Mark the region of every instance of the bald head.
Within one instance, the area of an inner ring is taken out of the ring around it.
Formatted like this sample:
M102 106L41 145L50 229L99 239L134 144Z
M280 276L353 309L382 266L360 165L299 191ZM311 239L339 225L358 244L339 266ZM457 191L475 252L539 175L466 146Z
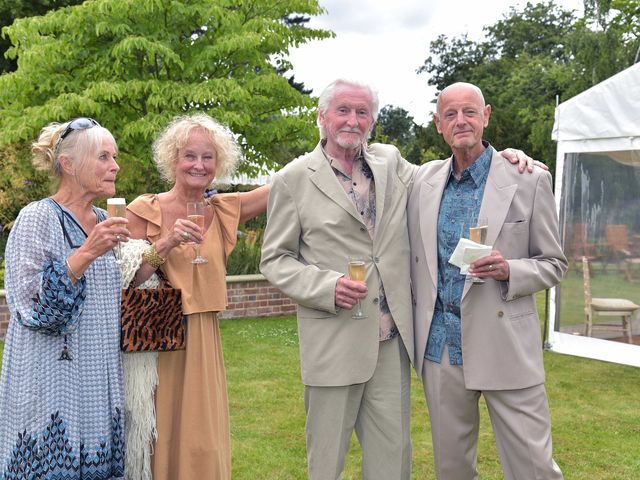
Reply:
M482 142L483 131L488 124L491 111L490 105L485 105L483 94L479 88L472 84L460 82L451 85L442 90L437 101L437 112L434 116L434 121L437 129L451 148L456 158L476 158L484 149Z
M455 96L466 91L472 95L475 95L478 103L481 107L485 107L485 100L482 92L480 88L470 83L458 82L445 87L438 96L436 106L437 112L440 113L441 106L444 100L444 97L451 95Z

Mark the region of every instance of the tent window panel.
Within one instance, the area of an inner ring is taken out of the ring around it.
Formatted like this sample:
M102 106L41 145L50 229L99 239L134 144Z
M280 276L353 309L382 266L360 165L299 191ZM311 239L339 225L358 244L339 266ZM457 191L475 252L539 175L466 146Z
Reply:
M586 257L589 263L591 293L593 297L627 299L640 305L640 150L608 152L569 153L565 157L562 195L560 201L560 227L564 249L570 264L568 273L560 288L560 299L555 328L561 332L585 336L585 308L582 257ZM604 339L625 341L618 331L596 330L591 335ZM640 320L636 311L633 319L632 330L636 338L640 337ZM608 323L612 320L601 317L594 321Z

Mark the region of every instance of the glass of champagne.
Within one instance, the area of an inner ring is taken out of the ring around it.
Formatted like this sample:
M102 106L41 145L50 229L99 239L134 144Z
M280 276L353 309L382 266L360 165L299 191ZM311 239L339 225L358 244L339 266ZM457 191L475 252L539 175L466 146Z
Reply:
M204 236L204 231L205 217L204 212L205 206L204 202L200 201L198 202L187 202L187 218L194 223L199 226L201 230ZM208 263L208 260L200 255L200 244L196 242L195 247L195 251L196 255L192 262L194 264L201 264Z
M486 241L488 229L488 219L485 217L478 217L475 226L469 228L469 239L479 244L486 245ZM472 282L478 284L485 283L485 280L477 277L472 277Z
M109 217L126 217L126 202L124 198L108 198L107 201L107 211ZM119 239L116 247L114 253L116 264L120 265L122 262L121 245Z
M356 257L350 257L348 263L348 268L350 279L358 282L365 283L365 263L363 259ZM355 311L352 315L352 318L357 319L361 319L368 317L364 314L362 310L360 299L358 298Z

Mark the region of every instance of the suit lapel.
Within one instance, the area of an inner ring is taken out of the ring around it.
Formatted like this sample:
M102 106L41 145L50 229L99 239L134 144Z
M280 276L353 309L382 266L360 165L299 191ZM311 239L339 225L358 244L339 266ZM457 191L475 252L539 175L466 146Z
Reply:
M439 209L444 188L450 172L451 159L449 159L436 171L420 185L420 195L419 199L420 205L420 233L425 256L431 280L437 289L437 275L438 269L437 242L438 220Z
M340 206L349 214L362 223L361 217L358 213L354 204L348 197L344 190L337 179L335 174L328 161L322 152L320 144L318 144L308 164L309 174L310 181L332 201Z
M501 230L506 217L517 189L517 184L513 183L506 169L509 168L517 168L514 166L506 166L505 161L500 154L494 151L487 181L484 192L479 216L486 217L488 221L487 244L494 245ZM463 294L463 299L466 294L470 286L470 282L466 282Z
M369 154L365 151L365 158L374 176L376 204L376 226L374 235L378 237L379 225L384 228L382 221L384 211L385 199L390 199L391 195L387 191L388 164L385 160L381 160Z
M486 217L488 221L487 243L492 246L498 237L514 196L517 190L517 184L513 182L507 172L506 168L517 168L514 166L507 166L504 159L498 153L494 152L481 207L480 216Z

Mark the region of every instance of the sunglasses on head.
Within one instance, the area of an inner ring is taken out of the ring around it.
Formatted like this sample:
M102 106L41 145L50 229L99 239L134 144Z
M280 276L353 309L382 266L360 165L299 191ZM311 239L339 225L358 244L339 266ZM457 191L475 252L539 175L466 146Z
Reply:
M57 153L61 143L72 131L83 130L89 129L95 126L101 126L98 122L91 118L85 117L79 117L70 121L67 126L59 137L56 143L54 150Z
M59 141L61 141L69 135L72 131L79 130L84 130L89 129L95 126L101 126L98 122L91 118L85 117L79 117L70 121L65 129L59 137Z

